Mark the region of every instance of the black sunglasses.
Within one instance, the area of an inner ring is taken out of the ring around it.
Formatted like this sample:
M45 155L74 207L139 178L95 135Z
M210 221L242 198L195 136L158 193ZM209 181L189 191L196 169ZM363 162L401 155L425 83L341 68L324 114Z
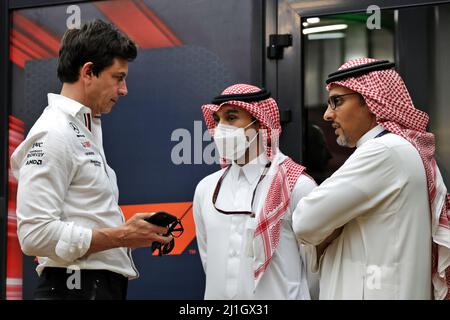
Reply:
M182 235L184 231L184 228L181 221L187 213L192 208L192 204L191 204L181 217L181 218L169 225L168 230L168 232L163 236L172 236L173 238L171 241L163 245L161 243L157 242L153 242L151 247L152 251L158 250L158 256L166 255L170 253L173 249L175 246L174 240Z

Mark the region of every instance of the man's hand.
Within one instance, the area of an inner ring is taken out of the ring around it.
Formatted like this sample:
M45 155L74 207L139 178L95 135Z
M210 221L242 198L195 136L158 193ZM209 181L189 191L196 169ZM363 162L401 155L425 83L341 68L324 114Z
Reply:
M168 232L167 228L154 225L144 220L144 219L149 217L154 213L137 213L124 224L114 228L93 229L91 243L90 247L85 256L93 253L120 247L135 248L146 247L150 247L153 242L159 242L163 244L170 242L173 237L171 236L162 236Z
M161 236L167 233L168 229L164 227L157 226L146 221L143 219L150 217L154 213L137 213L131 218L122 226L123 230L123 234L121 238L121 242L123 247L128 247L132 249L142 247L149 247L154 242L159 242L164 244L169 242L172 240L172 236L167 237Z

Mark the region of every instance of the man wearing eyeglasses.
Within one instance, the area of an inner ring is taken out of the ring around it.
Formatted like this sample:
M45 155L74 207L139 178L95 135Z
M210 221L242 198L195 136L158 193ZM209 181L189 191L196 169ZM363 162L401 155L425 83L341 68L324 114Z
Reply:
M313 269L320 270L320 299L441 299L448 298L449 268L450 260L449 197L434 158L434 135L426 131L429 115L415 108L401 77L393 68L392 62L361 58L346 62L337 72L330 74L326 82L329 93L328 106L323 119L332 123L339 145L357 149L339 169L300 202L293 214L293 226L299 240L310 245Z
M278 140L281 130L278 107L275 101L266 90L246 84L236 84L226 89L209 104L202 106L205 122L213 137L221 159L222 169L204 178L196 188L193 204L198 246L206 277L205 299L310 299L305 263L298 243L292 228L291 213L300 199L311 191L316 185L312 178L303 173L305 168L291 160L278 149Z

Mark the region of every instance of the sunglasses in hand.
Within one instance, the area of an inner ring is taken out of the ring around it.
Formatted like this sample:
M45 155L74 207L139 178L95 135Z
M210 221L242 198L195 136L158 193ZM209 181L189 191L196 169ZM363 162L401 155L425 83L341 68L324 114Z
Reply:
M168 232L163 236L172 236L173 238L170 242L163 245L159 242L153 242L151 247L153 252L158 249L159 251L158 255L160 256L168 254L173 250L174 246L174 239L180 237L184 230L184 228L181 222L181 219L179 219L175 216L163 211L159 211L154 214L148 218L144 219L148 222L160 226L168 228ZM182 215L184 216L191 207Z

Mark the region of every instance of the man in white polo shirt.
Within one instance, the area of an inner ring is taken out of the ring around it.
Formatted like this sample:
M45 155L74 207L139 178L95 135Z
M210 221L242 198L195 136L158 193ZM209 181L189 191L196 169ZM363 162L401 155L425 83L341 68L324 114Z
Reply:
M150 246L154 241L164 243L170 241L170 237L161 237L168 230L151 224L143 220L151 214L137 214L125 223L124 217L118 204L118 191L115 172L108 166L103 148L100 114L109 113L119 97L127 95L126 77L128 73L128 62L134 60L137 54L136 46L131 40L110 24L97 20L86 24L79 29L68 30L62 40L58 65L58 77L63 83L61 94L48 94L48 106L11 157L12 170L18 180L17 211L19 241L25 254L37 256L39 263L37 271L40 276L38 286L35 292L35 299L126 299L128 279L136 278L138 274L130 254L131 248ZM80 270L80 282L77 286L69 280L73 272L69 269Z

